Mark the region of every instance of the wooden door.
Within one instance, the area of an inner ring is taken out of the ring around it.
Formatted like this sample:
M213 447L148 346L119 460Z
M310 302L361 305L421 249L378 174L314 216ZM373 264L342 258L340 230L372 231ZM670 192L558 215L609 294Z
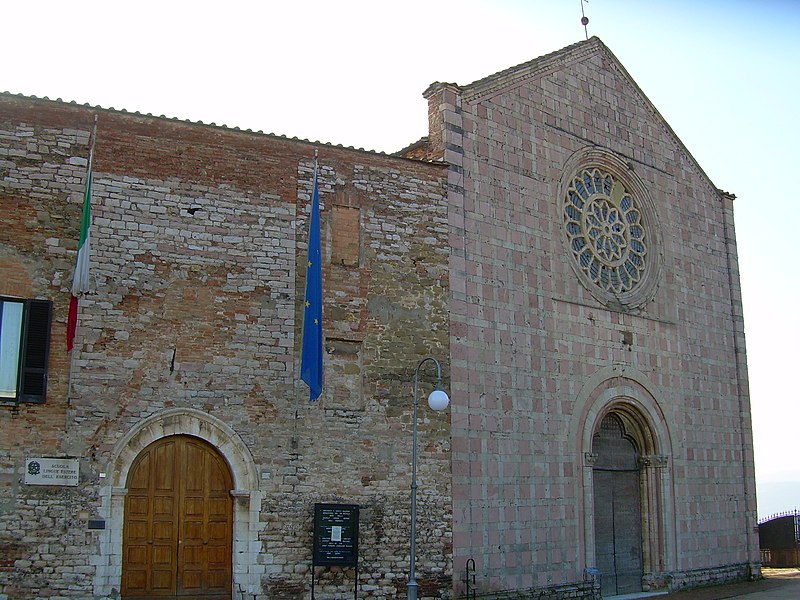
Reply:
M230 472L222 457L209 445L198 439L187 436L170 436L157 441L143 450L132 465L128 478L123 539L122 597L131 600L153 598L172 600L199 598L206 600L228 600L231 596L232 532L232 480Z
M643 564L642 555L642 531L640 473L638 465L638 453L632 441L626 437L622 424L614 415L605 417L593 441L593 451L597 456L593 473L593 481L596 565L601 574L601 596L627 594L642 591Z

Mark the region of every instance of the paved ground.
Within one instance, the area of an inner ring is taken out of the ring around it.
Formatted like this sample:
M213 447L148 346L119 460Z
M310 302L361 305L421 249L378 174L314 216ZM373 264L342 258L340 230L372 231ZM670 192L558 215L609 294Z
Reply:
M671 600L722 600L730 598L740 598L748 600L800 600L800 569L775 569L765 568L761 570L764 578L758 581L741 583L697 589L679 592L659 597Z

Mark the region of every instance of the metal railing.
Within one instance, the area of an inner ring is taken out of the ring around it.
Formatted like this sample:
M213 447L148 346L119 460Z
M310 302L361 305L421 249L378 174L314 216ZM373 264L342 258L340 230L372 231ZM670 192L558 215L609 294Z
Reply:
M470 558L466 561L465 568L465 574L462 581L465 585L465 595L462 597L468 600L475 600L476 596L476 578L475 563L474 559Z

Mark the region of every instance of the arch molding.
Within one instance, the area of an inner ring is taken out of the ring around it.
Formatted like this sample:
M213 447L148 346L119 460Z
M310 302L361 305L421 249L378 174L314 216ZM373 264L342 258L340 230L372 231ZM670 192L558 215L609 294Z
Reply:
M216 449L228 465L233 481L233 544L232 553L233 589L238 593L260 593L260 576L252 567L256 565L259 545L258 533L262 495L259 488L258 471L250 451L236 432L220 419L196 409L182 408L163 411L139 423L116 443L108 463L106 484L99 487L102 505L101 510L106 521L106 528L101 535L99 558L94 580L94 591L97 596L112 595L121 589L123 533L126 490L125 485L130 470L140 452L152 443L167 436L186 435L201 439Z

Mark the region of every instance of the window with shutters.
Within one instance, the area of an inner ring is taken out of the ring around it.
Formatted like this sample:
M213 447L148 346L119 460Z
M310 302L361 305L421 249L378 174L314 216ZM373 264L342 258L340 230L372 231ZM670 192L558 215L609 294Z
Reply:
M0 401L31 402L44 402L46 395L48 357L52 311L52 302L45 300L29 300L5 297L0 297Z

